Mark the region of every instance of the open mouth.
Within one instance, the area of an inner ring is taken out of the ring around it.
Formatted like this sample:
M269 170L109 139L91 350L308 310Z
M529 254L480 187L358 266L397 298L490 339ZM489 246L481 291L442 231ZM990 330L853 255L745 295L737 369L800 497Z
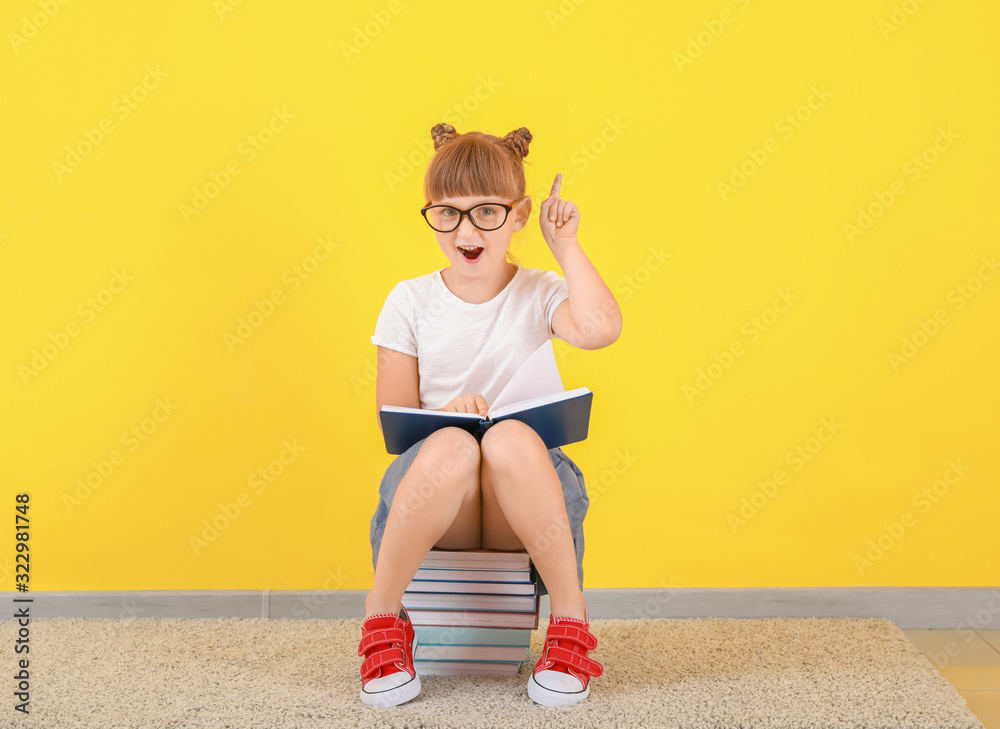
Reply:
M484 250L482 247L467 247L459 246L460 251L466 259L473 262L478 260Z

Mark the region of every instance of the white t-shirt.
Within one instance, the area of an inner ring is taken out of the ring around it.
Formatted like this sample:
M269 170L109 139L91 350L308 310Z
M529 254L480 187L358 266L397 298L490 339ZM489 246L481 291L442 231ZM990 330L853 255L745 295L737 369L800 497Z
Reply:
M418 363L420 408L441 409L461 394L480 393L490 406L516 371L538 347L555 335L551 328L552 316L557 306L568 297L567 281L553 271L518 267L516 273L504 289L490 301L477 304L462 301L446 287L439 270L416 278L400 281L389 293L377 320L371 343L417 357Z

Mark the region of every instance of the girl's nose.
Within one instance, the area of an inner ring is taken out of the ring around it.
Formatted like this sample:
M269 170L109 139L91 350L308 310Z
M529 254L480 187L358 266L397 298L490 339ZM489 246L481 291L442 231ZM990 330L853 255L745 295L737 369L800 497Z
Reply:
M477 236L480 230L474 226L468 214L463 214L459 225L456 229L460 238L465 239L469 239Z

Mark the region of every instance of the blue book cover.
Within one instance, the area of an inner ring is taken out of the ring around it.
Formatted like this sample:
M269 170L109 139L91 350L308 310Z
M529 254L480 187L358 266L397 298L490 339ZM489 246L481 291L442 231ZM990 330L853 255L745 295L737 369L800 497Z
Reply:
M525 423L536 431L548 449L585 440L588 435L593 393L584 387L560 393L539 397L489 412L485 420L475 413L459 413L394 406L381 406L379 413L386 449L389 454L399 455L415 443L443 427L457 426L473 434L487 429L492 425L507 419L514 419Z

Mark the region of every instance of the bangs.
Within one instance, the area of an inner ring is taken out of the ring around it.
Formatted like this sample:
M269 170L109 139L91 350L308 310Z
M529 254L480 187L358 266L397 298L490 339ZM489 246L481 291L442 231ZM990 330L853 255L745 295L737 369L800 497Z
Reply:
M449 197L488 197L495 196L505 201L520 199L524 195L525 181L522 164L506 146L504 142L479 133L469 132L441 147L432 159L427 171L424 188L427 204Z

